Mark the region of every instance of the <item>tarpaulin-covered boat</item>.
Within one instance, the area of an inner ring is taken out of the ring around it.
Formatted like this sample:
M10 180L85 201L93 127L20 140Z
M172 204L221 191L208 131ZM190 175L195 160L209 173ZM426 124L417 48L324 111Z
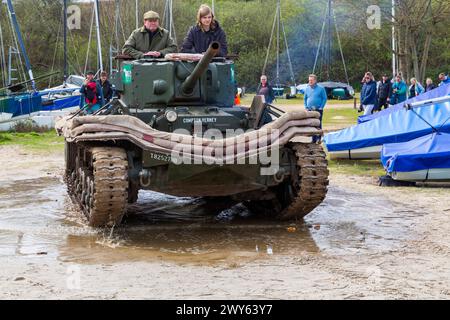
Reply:
M411 181L450 181L450 133L435 132L404 143L385 144L382 149L381 156L381 160L387 172L394 180Z
M406 142L431 133L433 132L433 127L440 127L440 132L450 132L450 121L447 120L450 116L450 96L437 99L420 102L421 107L416 107L411 110L404 108L383 117L379 117L367 122L325 135L324 140L326 147L332 158L359 159L363 158L368 159L379 158L382 144L393 143Z

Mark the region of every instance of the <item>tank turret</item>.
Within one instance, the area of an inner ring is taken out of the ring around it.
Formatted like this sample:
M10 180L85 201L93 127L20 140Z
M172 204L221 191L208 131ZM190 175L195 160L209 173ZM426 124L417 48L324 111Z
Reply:
M195 87L197 82L200 78L206 71L208 68L210 63L215 56L220 50L220 46L218 42L213 42L208 49L203 57L198 63L191 74L182 84L182 88L181 92L187 96L191 95Z
M131 108L146 109L164 106L164 107L181 106L199 106L210 105L218 107L232 107L234 103L234 97L236 90L236 85L234 75L234 65L233 61L215 57L220 48L219 43L213 42L200 61L194 61L200 55L184 54L175 54L163 59L149 58L131 61L122 61L120 71L111 79L123 102Z

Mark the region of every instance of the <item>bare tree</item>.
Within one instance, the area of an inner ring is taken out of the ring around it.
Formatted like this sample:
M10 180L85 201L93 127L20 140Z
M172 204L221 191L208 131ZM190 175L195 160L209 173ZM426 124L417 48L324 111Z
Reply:
M426 73L430 49L435 29L441 24L448 23L450 16L450 1L446 0L396 0L396 14L395 19L396 35L398 46L397 54L399 58L399 64L400 68L409 79L412 75L423 83Z

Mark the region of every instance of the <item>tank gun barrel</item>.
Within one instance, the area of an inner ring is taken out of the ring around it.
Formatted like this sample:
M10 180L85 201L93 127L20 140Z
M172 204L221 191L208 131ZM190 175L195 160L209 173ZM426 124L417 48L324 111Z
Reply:
M193 71L185 80L182 85L181 90L184 95L190 95L193 91L198 80L204 73L208 69L209 64L219 51L220 49L220 44L217 42L212 42L202 59L198 63Z

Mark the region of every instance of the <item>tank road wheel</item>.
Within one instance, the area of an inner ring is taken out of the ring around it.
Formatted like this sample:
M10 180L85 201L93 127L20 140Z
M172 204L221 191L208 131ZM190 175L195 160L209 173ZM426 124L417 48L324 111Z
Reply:
M327 191L329 170L328 172L327 165L326 155L321 146L317 144L295 144L291 147L295 155L297 176L292 177L278 186L271 190L277 195L274 199L261 201L249 201L244 203L250 210L256 213L277 217L279 219L285 220L304 217L320 204L325 198Z
M128 200L128 162L126 152L122 148L104 147L94 147L87 150L88 157L86 163L81 163L77 156L77 169L72 176L73 185L72 192L88 220L89 225L93 227L99 227L119 225L125 213Z

